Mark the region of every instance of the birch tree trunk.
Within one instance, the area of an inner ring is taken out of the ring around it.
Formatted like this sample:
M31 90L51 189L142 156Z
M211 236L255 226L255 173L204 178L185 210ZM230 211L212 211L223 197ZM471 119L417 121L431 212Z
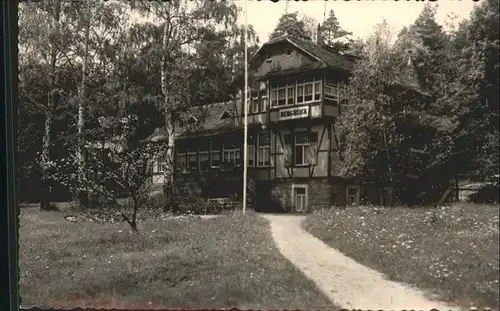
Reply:
M52 126L55 112L56 100L56 95L57 91L56 88L58 81L58 74L56 66L57 56L57 47L55 42L60 36L60 29L61 3L57 0L54 5L54 13L52 17L51 33L52 37L50 39L51 43L50 62L50 90L48 94L48 99L47 106L45 110L44 133L42 140L42 153L41 151L42 159L42 187L40 203L40 210L50 210L50 190L48 171L51 156L50 149L52 142Z
M169 29L170 22L165 22L162 41L162 46L164 50L162 58L161 79L161 88L164 99L163 108L164 112L166 144L168 144L166 150L166 164L164 174L164 193L170 206L174 207L175 203L173 185L173 153L175 140L172 108L171 95L169 91L168 69L169 53L165 50L167 50L169 43L170 27Z
M82 73L81 82L78 91L78 136L77 157L79 165L78 168L79 191L78 196L79 204L81 208L88 208L90 203L86 177L86 162L85 137L84 133L85 129L86 93L87 74L89 47L89 41L91 21L91 4L87 4L86 16L87 20L84 39L84 51L82 67Z

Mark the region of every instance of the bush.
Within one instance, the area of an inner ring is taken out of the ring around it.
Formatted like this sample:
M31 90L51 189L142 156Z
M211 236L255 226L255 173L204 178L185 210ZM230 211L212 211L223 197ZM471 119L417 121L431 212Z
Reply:
M153 209L158 210L169 211L171 210L171 206L169 206L168 202L168 198L162 193L155 193L150 196L146 199L145 206L148 209Z
M182 214L207 215L214 215L236 210L241 209L241 202L228 200L227 202L222 203L215 201L210 201L199 197L193 196L184 196L178 200L177 205L177 213Z

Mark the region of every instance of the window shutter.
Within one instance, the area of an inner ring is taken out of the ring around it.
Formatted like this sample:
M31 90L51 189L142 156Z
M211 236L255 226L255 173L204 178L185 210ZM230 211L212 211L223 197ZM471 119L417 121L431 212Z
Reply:
M309 148L309 164L314 165L318 164L317 163L318 153L318 141L317 136L318 138L318 133L316 132L311 132L309 136L310 145Z
M318 145L317 142L311 142L309 147L308 150L308 156L309 164L314 165L318 164L317 163L318 150L317 145Z
M284 158L285 166L288 167L293 166L292 148L293 142L293 135L291 134L285 134L284 137L284 147L283 145Z
M285 166L287 167L291 167L293 162L292 161L292 145L290 144L285 144L284 149Z

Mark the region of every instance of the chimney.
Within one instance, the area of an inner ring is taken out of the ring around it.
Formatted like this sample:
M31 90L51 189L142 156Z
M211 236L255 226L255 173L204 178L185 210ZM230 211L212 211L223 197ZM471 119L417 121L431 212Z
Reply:
M321 34L321 25L318 23L316 38L316 42L318 45L322 45L324 44L323 41Z

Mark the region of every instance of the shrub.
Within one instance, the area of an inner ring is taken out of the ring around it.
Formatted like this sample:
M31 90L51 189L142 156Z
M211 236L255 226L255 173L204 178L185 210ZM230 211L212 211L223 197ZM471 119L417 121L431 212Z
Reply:
M156 193L151 195L146 199L145 206L147 209L151 209L167 211L171 211L171 206L169 206L168 202L168 198L162 193Z

